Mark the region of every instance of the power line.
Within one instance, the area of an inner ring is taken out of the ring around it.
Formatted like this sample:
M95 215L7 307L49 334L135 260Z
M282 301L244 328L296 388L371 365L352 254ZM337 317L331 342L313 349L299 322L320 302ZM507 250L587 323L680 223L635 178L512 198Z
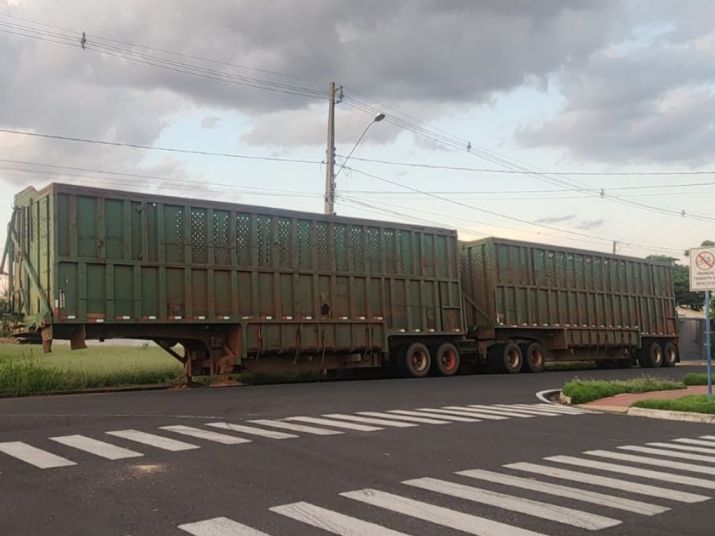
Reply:
M60 173L67 176L72 176L90 178L94 176L99 176L104 180L122 181L130 180L141 181L141 184L147 184L147 179L172 183L172 187L180 187L195 190L199 187L206 189L207 187L222 188L224 192L229 191L250 195L293 196L322 197L320 192L307 192L303 190L297 190L251 186L246 185L214 182L209 180L195 180L138 173L121 172L90 168L67 166L45 163L8 159L0 159L0 163L29 166L31 169L18 168L0 164L0 169L7 171L25 173L35 173L43 176L47 173ZM116 176L117 178L107 178L106 175Z
M434 164L419 162L409 162L361 157L352 157L353 160L387 165L431 169L486 173L522 175L532 173L529 171L518 170L510 169L488 168ZM539 172L548 175L609 176L669 176L676 175L680 176L701 175L715 175L715 170L689 171L677 170L670 172L644 171L550 171Z
M584 233L578 231L563 229L546 224L532 221L522 218L505 214L478 206L472 205L438 195L389 179L353 168L348 168L354 172L374 179L383 182L422 194L438 200L498 217L537 227L581 237L612 243L612 239ZM683 251L670 248L640 244L633 242L629 242L619 241L620 243L652 250L675 252L681 252Z
M238 64L197 55L187 54L160 48L104 37L93 35L93 39L134 47L167 54L179 57L183 57L229 67L248 71L252 71L284 78L291 79L300 80L308 82L318 83L318 81L304 77L286 73L242 65ZM47 28L68 32L78 35L82 32L75 28L70 28L53 25L23 17L6 13L0 13L0 16L12 19L18 20Z
M5 133L50 139L55 139L65 141L77 142L109 146L121 147L187 154L193 154L205 156L221 157L253 160L320 165L321 161L252 155L195 150L171 147L153 146L133 143L119 142L67 136L10 129L0 128L0 132Z
M451 135L444 135L437 131L423 127L418 122L401 118L396 115L389 115L387 120L399 127L413 132L446 147L466 152L473 156L487 160L515 173L525 175L546 182L573 190L588 192L587 185L575 181L571 181L558 177L552 177L542 171L530 169L514 159L500 155L487 149L474 145L468 140L460 139ZM604 196L594 193L591 197L604 199L647 211L680 218L686 217L691 220L711 223L715 222L715 218L700 213L690 213L682 209L676 209L654 205L650 205L636 201L613 196ZM346 94L343 102L369 115L379 109Z
M3 32L96 52L107 55L180 73L258 89L312 98L321 99L326 98L326 91L313 88L231 73L201 66L139 52L133 49L109 44L111 40L84 34L81 43L75 31L62 29L58 32L53 32L32 26L22 25L16 23L0 21L0 32ZM132 44L132 47L147 48ZM175 55L182 56L181 54L173 53Z

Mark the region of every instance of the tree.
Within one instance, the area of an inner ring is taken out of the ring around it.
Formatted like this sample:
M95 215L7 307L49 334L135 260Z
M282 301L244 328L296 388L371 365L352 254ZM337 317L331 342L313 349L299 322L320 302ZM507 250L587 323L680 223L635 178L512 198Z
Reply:
M704 304L704 293L690 291L689 272L689 267L679 264L676 258L664 255L651 255L645 258L648 260L662 262L670 264L673 268L673 276L675 300L677 306L684 307L697 311L703 310ZM704 247L709 247L704 243Z

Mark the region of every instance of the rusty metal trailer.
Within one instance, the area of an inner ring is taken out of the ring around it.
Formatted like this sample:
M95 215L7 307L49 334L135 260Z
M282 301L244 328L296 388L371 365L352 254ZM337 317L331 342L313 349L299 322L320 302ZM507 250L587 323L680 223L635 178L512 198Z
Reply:
M15 334L41 343L50 352L53 339L69 339L73 348L84 348L86 339L131 338L153 340L183 364L187 380L197 374L228 374L235 370L296 370L396 366L407 376L424 376L430 371L445 375L455 374L459 366L458 344L465 336L459 274L457 233L451 230L313 214L251 206L97 189L54 183L42 189L27 188L16 196L3 262L9 273L10 307L16 318Z
M678 330L671 265L642 259L547 245L491 238L461 244L460 269L468 335L476 341L478 353L491 369L510 372L543 370L545 361L560 360L596 359L603 366L629 366L636 360L644 367L673 366L678 360Z

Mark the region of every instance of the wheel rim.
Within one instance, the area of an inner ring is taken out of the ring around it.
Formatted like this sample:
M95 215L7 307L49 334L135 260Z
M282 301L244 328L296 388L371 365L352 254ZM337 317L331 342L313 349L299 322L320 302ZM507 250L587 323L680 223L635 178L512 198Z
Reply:
M441 363L444 370L449 371L454 370L457 366L457 356L455 350L447 350L442 353L440 359Z
M662 363L663 357L662 351L661 351L659 347L655 346L651 349L651 360L653 364L658 365Z
M666 360L667 358L668 363L675 363L677 360L677 356L675 350L672 348L668 348L666 355Z
M427 369L429 365L428 358L425 352L417 350L412 353L410 359L413 369L417 372L422 372Z
M542 367L544 363L544 359L543 354L540 350L536 350L532 352L531 356L531 360L535 368L540 368Z
M514 349L510 349L506 355L506 360L508 364L511 368L517 368L520 364L521 359L520 358L518 351Z

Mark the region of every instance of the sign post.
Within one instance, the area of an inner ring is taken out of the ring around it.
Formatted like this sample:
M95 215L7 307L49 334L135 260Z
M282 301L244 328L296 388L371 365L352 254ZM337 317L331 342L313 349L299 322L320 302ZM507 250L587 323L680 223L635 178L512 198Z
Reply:
M708 400L712 402L712 357L711 332L710 292L715 290L715 248L698 248L690 250L690 287L691 291L705 291L705 297L704 308L705 314L705 343L707 366Z

